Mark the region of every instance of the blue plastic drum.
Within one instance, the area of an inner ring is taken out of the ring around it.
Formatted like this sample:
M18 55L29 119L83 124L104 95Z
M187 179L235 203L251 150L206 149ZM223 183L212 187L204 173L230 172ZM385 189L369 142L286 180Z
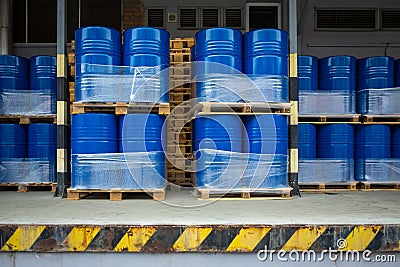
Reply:
M323 125L318 128L318 146L317 148L318 158L330 158L346 160L349 159L354 159L354 127L349 124L333 124L329 125Z
M13 90L29 90L29 60L25 58L16 56L6 55L0 55L0 90L8 89Z
M80 114L72 115L71 136L71 146L72 154L86 154L109 153L118 153L118 124L117 117L112 114L108 114L88 113L86 114Z
M247 116L243 116L243 120L244 124L247 134L248 138L248 142L244 141L244 153L270 154L276 154L287 155L288 147L288 135L287 116L279 115L273 115L267 114L265 115Z
M314 91L318 90L318 58L313 56L298 56L298 90L301 91Z
M372 159L391 158L391 130L389 125L358 125L356 131L356 147L355 156L357 160Z
M319 64L319 90L335 90L342 91L355 92L356 88L356 58L351 56L333 56L320 59Z
M140 152L163 151L163 142L165 146L166 138L166 132L162 130L165 118L161 115L155 114L144 114L129 114L120 117L119 124L120 129L119 152Z
M316 147L317 137L316 139L317 127L313 124L309 124L301 123L298 127L298 147L299 159L316 159L317 155L316 151Z
M362 59L358 61L358 90L369 89L373 89L390 88L394 87L394 59L391 57L387 57L382 56L378 57L371 57Z
M0 123L0 159L19 158L26 158L27 154L27 136L25 126L18 124Z
M30 124L28 128L28 158L38 158L46 160L54 161L56 160L57 140L57 126L53 124L47 123L37 123L33 124Z

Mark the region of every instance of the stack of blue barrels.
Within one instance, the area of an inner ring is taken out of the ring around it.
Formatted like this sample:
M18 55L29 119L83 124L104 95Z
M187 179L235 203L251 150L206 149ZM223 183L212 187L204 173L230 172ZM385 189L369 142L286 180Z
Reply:
M196 44L195 49L196 61L201 63L196 64L196 75L197 79L196 98L200 101L236 102L241 100L234 83L230 83L233 76L241 73L242 69L242 35L239 30L224 28L213 28L196 32L195 39Z
M288 137L287 116L267 114L261 115L249 115L243 116L210 114L196 118L194 149L196 153L196 186L200 188L213 188L224 189L245 188L258 189L287 187L287 163Z
M284 31L276 29L262 29L260 30L250 31L244 35L244 40L243 71L253 81L260 93L261 94L256 94L254 89L250 94L245 95L246 99L245 100L256 102L288 102L288 34Z
M104 85L100 75L110 75L111 79L113 74L118 75L120 70L115 66L121 66L121 33L114 29L103 27L90 26L77 29L75 33L75 62L76 66L75 101L80 102L89 102L93 101L102 102L119 100L119 95L114 93L119 91L110 87L115 84L116 81L110 83L104 78Z
M44 183L55 182L56 150L56 126L51 123L32 123L27 126L14 123L4 122L0 122L0 183ZM56 58L52 56L35 56L28 59L22 57L7 55L0 55L0 113L3 115L21 115L25 116L46 115L54 114L56 110L55 105L57 84L56 71ZM48 120L54 120L50 116Z
M142 27L129 29L124 32L124 42L122 47L121 40L121 33L115 29L91 26L78 29L75 33L75 47L76 79L75 98L77 102L140 102L165 103L169 101L168 95L169 83L169 33L160 29Z
M97 113L73 114L71 124L72 180L71 187L77 189L159 189L165 187L165 157L163 151L166 140L166 133L163 127L165 116L156 114L137 113L118 116L113 114ZM124 33L123 53L121 58L121 35L119 31L102 27L86 27L76 30L76 51L77 79L75 95L76 101L89 102L96 100L96 102L130 102L132 96L141 102L151 103L168 102L169 33L163 30L145 27L128 29ZM96 85L105 77L113 81L103 88L108 90L100 90ZM126 81L121 88L112 89L116 86L119 87L121 79ZM133 91L132 86L138 88L144 85L139 92ZM151 85L145 85L151 79ZM161 75L157 76L160 71Z
M3 168L0 172L0 183L44 183L55 182L56 150L56 125L48 123L31 123L28 127L19 124L1 123L0 126L0 164Z
M392 90L389 91L386 89L395 87L395 83L394 58L381 56L379 57L372 57L361 59L358 62L357 91L358 89L357 100L357 112L363 114L390 114L399 113L398 102L400 99Z
M354 129L353 125L347 124L329 124L317 126L313 124L305 123L301 123L299 126L298 140L299 156L299 183L317 182L334 183L349 182L354 181Z
M240 116L234 113L228 114L211 114L201 115L195 118L193 149L196 155L196 186L200 188L217 189L232 189L245 188L258 189L287 187L287 176L288 124L286 116L267 114ZM243 58L242 54L242 36L239 30L224 28L213 28L200 31L196 34L196 45L192 52L196 61L196 96L198 101L237 102L243 101L254 102L288 102L288 37L286 32L274 29L264 29L245 33L243 40ZM242 88L243 83L236 83L236 79L242 71L251 79L252 86L248 88Z

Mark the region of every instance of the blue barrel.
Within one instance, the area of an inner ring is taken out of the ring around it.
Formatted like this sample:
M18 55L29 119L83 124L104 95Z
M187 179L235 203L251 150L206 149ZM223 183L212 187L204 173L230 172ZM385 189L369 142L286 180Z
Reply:
M395 62L395 85L396 87L400 87L400 59L397 59Z
M191 57L191 61L196 61L196 47L194 44L190 49Z
M77 29L75 32L75 53L76 75L78 77L82 74L81 65L82 63L105 65L121 65L121 33L115 29L96 26L90 26ZM102 71L101 67L98 71Z
M19 124L14 124L2 123L0 126L0 159L15 158L26 158L27 152L27 139L26 130L24 126Z
M16 89L25 90L29 89L29 60L25 58L16 56L6 55L0 55L0 90L7 89L15 90Z
M298 90L301 91L307 91L311 90L314 91L318 90L318 58L313 56L298 56Z
M205 116L200 116L195 119L195 137L194 150L196 151L200 149L213 149L236 152L242 152L242 124L241 120L238 116L234 115L209 115Z
M30 90L50 90L55 93L57 88L57 77L56 73L57 69L56 62L56 57L50 56L35 56L30 58Z
M119 152L140 152L163 151L163 142L165 146L166 136L165 137L166 132L162 130L165 119L164 116L156 114L129 114L120 117L119 124L120 129L119 148Z
M400 126L396 125L394 125L393 127L392 125L391 140L391 157L394 158L400 158Z
M167 31L155 28L146 27L130 28L124 32L123 57L123 65L134 67L155 67L151 69L141 70L140 75L136 78L151 78L154 84L155 88L159 94L161 99L155 99L154 102L168 102L169 80L169 73L167 70L161 71L169 67L170 60L169 49L169 45L170 35ZM141 80L136 83L141 85ZM131 72L136 71L132 67ZM146 86L145 89L147 90L151 89ZM159 82L154 81L159 78ZM161 75L158 77L153 75ZM138 84L138 90L140 87Z
M347 159L354 159L354 127L349 124L333 124L329 125L323 125L319 127L318 132L318 143L317 150L318 158L324 158Z
M265 115L247 116L243 116L244 125L247 133L248 141L244 138L246 140L244 143L244 153L270 154L278 154L287 155L288 145L288 135L287 116L279 115L273 115L267 114Z
M338 90L352 92L356 91L356 58L351 56L333 56L320 59L319 64L319 90Z
M356 130L356 149L355 154L356 160L362 160L370 158L376 159L377 158L391 158L391 147L390 149L391 141L391 130L389 125L359 125Z
M197 32L195 36L196 44L195 52L197 61L213 62L223 64L240 71L242 70L242 35L240 31L235 29L225 28L211 28ZM206 69L204 74L213 73Z
M380 57L371 57L362 59L358 61L358 90L369 89L373 89L390 88L394 87L394 59L391 57L378 56Z
M57 137L57 126L53 124L45 123L37 123L33 124L30 124L28 128L28 158L38 158L52 161L56 161Z
M126 66L138 67L143 66L147 66L151 67L156 66L161 66L161 69L168 68L170 59L169 50L169 43L170 35L167 31L155 28L146 27L130 28L124 32L123 57L123 64Z
M71 124L72 122L71 135L71 146L72 154L85 154L108 153L118 153L118 125L117 116L110 114L87 113L88 114L80 114L72 115Z
M299 158L302 159L316 159L317 155L316 150L317 135L316 137L317 131L317 127L313 124L309 124L301 123L298 127L298 148Z
M244 73L249 74L283 75L288 77L288 34L284 31L276 29L262 29L258 30L254 30L244 34Z

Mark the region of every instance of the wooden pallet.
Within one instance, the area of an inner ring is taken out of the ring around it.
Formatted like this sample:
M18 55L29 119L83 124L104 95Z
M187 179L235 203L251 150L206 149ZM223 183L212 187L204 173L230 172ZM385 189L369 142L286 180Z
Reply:
M186 65L182 65L172 66L169 67L169 71L170 77L175 78L179 78L180 76L184 76L185 79L190 79L191 77L191 70L190 66L186 66L187 64Z
M56 183L1 183L0 186L0 191L10 191L10 190L19 192L40 191L49 191L54 193L56 191L57 185Z
M186 154L192 153L192 144L171 144L167 144L167 153L170 154L178 154L179 156L179 153Z
M75 53L71 52L69 53L68 54L68 64L71 65L75 64Z
M75 82L69 82L69 89L70 101L71 103L75 101Z
M71 40L71 50L74 51L75 51L75 40Z
M70 68L70 74L72 78L75 78L75 65L71 65Z
M175 39L170 39L170 49L179 49L188 48L192 47L195 43L194 38L173 38Z
M188 141L192 140L192 133L190 132L181 132L183 131L176 132L172 131L168 131L167 134L167 138L168 142L170 140L188 140Z
M165 200L165 189L143 189L129 190L109 189L111 190L105 189L67 189L67 200L78 200L90 197L96 198L96 194L109 194L109 200L114 201L119 201L123 199L128 195L137 196L140 194L143 195L143 193L150 194L152 195L153 200L160 201Z
M299 114L298 118L300 122L304 122L317 124L322 123L350 123L355 124L360 123L359 121L360 115L358 114Z
M191 54L189 53L171 53L170 56L170 63L171 65L175 65L185 63L187 63L191 61Z
M360 121L365 124L400 124L400 115L394 115L396 114L390 115L370 115L364 114L360 116Z
M189 79L179 79L174 77L170 77L169 84L169 85L171 89L174 88L187 89L191 90L192 85L191 84L191 80Z
M359 185L360 189L366 191L385 190L400 190L400 182L392 182L394 183L386 182L361 182Z
M57 122L56 115L31 115L33 116L27 115L0 115L0 121L3 122L10 122L22 124L27 124L43 122L52 123L56 124Z
M72 106L72 110L71 114L95 113L98 112L106 112L113 113L117 115L123 115L128 114L134 112L148 112L162 114L170 114L170 104L168 103L152 104L154 103L127 103L123 102L111 103L112 102L106 103L82 103L74 102Z
M229 198L233 198L231 197L245 199L264 197L269 198L285 198L287 199L291 197L292 188L284 188L252 189L200 189L196 188L196 194L201 200L205 200L218 197Z
M306 192L323 192L344 191L353 191L357 190L357 186L358 182L354 181L355 182L339 182L333 183L335 182L329 183L314 182L308 183L299 183L299 187L301 191Z
M290 115L290 103L250 103L228 102L224 103L220 102L200 102L194 106L192 110L193 116L203 115L210 114L229 114L234 113L240 115L267 114L268 113L281 113L286 115Z

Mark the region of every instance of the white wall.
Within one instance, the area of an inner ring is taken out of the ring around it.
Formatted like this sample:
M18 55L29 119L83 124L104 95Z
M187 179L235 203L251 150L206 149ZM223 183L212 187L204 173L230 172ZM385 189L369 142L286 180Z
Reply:
M328 32L314 30L314 9L317 7L349 7L400 8L400 0L308 0L299 0L298 11L299 54L308 55L314 55L320 57L335 55L352 55L360 58L370 56L384 55L387 43L390 43L387 52L387 56L392 56L396 58L400 58L400 31L378 31L356 32L336 32L332 31ZM350 47L341 47L343 46L352 46ZM366 46L374 46L372 47L364 47Z

